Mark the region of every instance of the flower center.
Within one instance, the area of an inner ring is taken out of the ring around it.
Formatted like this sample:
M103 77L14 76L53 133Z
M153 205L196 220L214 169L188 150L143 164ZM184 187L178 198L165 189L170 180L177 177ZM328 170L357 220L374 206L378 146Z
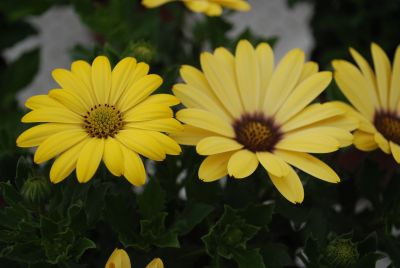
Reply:
M387 113L376 113L375 116L374 120L374 124L377 130L387 139L396 143L396 144L400 144L400 118L393 114Z
M279 131L279 127L276 126L271 118L267 118L261 113L257 113L253 114L244 114L240 119L235 121L233 125L235 132L236 136L236 140L240 143L245 146L245 148L254 152L259 151L272 151L275 145L280 139L282 137L282 133Z
M88 132L91 137L103 138L112 137L121 129L123 125L122 116L120 112L114 106L106 104L103 105L99 104L91 108L84 117L84 129Z

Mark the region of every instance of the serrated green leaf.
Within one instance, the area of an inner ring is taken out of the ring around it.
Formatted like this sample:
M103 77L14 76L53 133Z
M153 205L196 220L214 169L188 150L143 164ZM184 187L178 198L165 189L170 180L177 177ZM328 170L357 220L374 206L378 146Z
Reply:
M252 225L263 227L268 225L272 219L272 215L274 210L274 204L267 204L269 205L261 204L255 204L251 203L249 206L244 209L240 210L240 216L244 218L246 222Z
M76 241L73 248L72 247L71 255L74 256L75 261L77 261L78 262L81 257L87 250L96 248L96 244L91 240L87 238L83 237Z
M206 204L200 203L189 202L183 211L178 217L172 228L177 231L180 235L184 235L188 233L198 224L214 210L214 207Z
M263 258L260 254L258 249L245 250L241 249L236 249L233 254L233 258L237 263L239 268L249 268L247 267L256 268L265 268Z
M14 187L10 182L0 182L0 187L2 191L2 196L7 205L9 205L11 206L17 203L21 202L21 200L22 200L20 195Z
M165 204L165 192L161 187L158 181L154 178L150 178L149 182L145 187L143 193L139 195L137 199L139 210L139 212L144 219L150 219L159 213L164 210Z
M266 259L267 267L270 268L276 268L285 267L291 265L293 265L293 262L291 256L289 255L288 248L285 244L281 243L269 242L262 246L261 253L264 258L265 261Z

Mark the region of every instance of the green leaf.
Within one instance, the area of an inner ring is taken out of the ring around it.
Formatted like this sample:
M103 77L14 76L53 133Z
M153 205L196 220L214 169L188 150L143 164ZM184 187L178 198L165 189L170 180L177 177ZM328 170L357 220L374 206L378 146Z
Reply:
M293 265L293 263L292 259L289 254L287 246L281 243L268 242L262 247L261 251L262 255L267 262L268 263L267 267L270 268L278 268Z
M376 262L384 257L384 255L379 253L368 253L368 254L364 256L361 258L360 259L355 266L355 268L375 268L376 266Z
M234 251L233 257L234 259L237 263L239 267L240 268L249 268L247 267L256 268L265 268L264 262L262 257L259 252L259 249L256 249L248 250L239 249Z
M158 237L157 238L154 242L154 245L161 248L179 248L180 246L180 245L177 234L173 231L169 231L164 234Z
M21 196L11 184L10 182L0 182L0 187L2 191L2 197L3 197L6 204L11 206L17 203L21 202Z
M74 258L77 262L85 252L90 249L94 249L96 248L96 244L91 240L87 238L83 237L84 238L80 238L77 242L75 242L73 249L72 247L71 255L75 257Z
M144 219L150 219L156 215L160 212L164 210L165 206L165 192L161 187L158 181L154 178L150 178L148 184L146 185L142 194L138 196L137 200L139 209L139 213L141 214Z
M28 178L31 172L32 166L32 162L30 158L31 157L24 156L22 156L18 159L16 171L16 175L15 182L18 189L21 189L24 183Z
M105 197L109 187L104 185L100 185L99 187L92 186L89 190L86 197L84 204L87 217L87 220L88 226L97 222L101 216L101 212L102 212L105 205Z
M0 1L0 11L7 16L8 20L14 21L19 20L27 16L32 15L37 15L43 12L53 4L55 3L55 0L37 0L33 1L27 0L20 0L18 1Z
M252 225L262 227L266 226L271 222L274 209L274 204L267 204L269 205L261 204L255 204L251 203L244 209L240 210L239 215L245 219L247 223L251 224Z
M197 225L205 219L214 209L212 206L206 204L200 203L189 202L183 211L178 217L172 228L177 231L180 235L184 235L188 233Z

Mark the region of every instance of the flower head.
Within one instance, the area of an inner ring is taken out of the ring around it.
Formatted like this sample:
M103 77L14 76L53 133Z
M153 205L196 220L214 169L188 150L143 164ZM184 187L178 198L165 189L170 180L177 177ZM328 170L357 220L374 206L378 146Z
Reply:
M111 255L108 260L105 266L105 268L131 268L131 264L130 259L128 255L125 250L116 248ZM164 268L164 264L160 258L155 258L145 267L148 268Z
M349 50L358 67L349 62L342 60L336 60L332 62L335 71L334 75L336 83L347 98L354 107L356 111L351 107L343 104L352 113L359 118L361 123L358 129L354 134L354 143L357 148L364 151L371 151L379 148L387 154L392 154L395 160L400 164L400 115L399 111L400 105L400 46L397 48L392 66L385 52L377 44L371 44L371 50L374 67L374 71L365 59L354 49Z
M250 5L244 0L142 0L142 4L148 8L152 8L160 6L166 3L176 1L180 1L184 3L188 8L194 12L204 13L209 16L217 16L221 15L224 7L240 11L246 11L250 10Z
M141 62L137 63L134 58L126 58L120 61L112 71L107 57L98 56L91 65L83 61L77 61L72 64L71 71L63 69L57 69L52 72L55 81L60 85L60 89L53 89L46 95L39 95L29 98L25 105L32 110L22 118L22 122L29 123L42 123L27 130L20 135L17 140L17 145L21 147L33 147L38 146L34 156L34 161L39 164L56 157L50 171L50 180L55 183L63 181L75 168L78 182L86 182L92 178L102 160L110 172L116 176L123 176L134 185L142 185L145 181L146 175L143 163L139 154L157 161L163 160L167 154L180 154L180 148L178 144L163 132L169 132L180 131L182 127L173 117L173 113L169 106L175 105L180 102L174 96L166 94L149 95L162 84L162 79L158 75L148 74L149 66Z
M237 178L244 178L252 174L260 163L268 173L273 183L285 198L294 203L303 202L304 191L299 177L291 166L298 168L320 179L335 183L339 181L337 174L323 162L308 153L329 153L352 143L352 136L349 131L357 127L357 120L349 116L345 116L346 112L337 103L313 104L309 105L327 86L331 80L331 72L318 72L318 64L311 62L304 63L304 52L299 49L295 49L287 53L275 68L274 56L269 44L261 43L254 49L248 41L243 40L238 43L235 56L223 48L216 49L213 54L207 52L200 55L202 71L190 66L182 66L180 73L185 83L175 85L173 91L187 108L177 112L177 119L185 123L184 131L172 135L180 144L195 145L198 153L207 156L199 168L199 178L207 182L216 180L228 175Z

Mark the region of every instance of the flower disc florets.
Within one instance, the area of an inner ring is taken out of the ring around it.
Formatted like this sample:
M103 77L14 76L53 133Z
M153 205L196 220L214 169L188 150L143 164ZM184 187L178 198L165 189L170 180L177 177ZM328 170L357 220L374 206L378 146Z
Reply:
M104 105L99 104L94 106L84 117L84 127L91 137L103 138L112 137L122 128L123 124L122 116L119 110L117 110L114 106L106 104Z

